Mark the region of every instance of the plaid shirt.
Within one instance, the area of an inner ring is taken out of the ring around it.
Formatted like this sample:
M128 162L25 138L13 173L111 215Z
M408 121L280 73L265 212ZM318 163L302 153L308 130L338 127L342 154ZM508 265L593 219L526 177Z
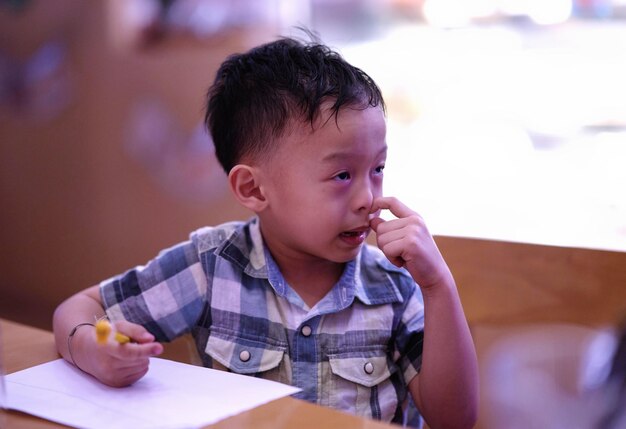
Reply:
M144 326L160 341L168 341L191 331L205 366L261 377L293 385L303 390L295 396L309 401L372 418L402 423L408 383L420 369L422 351L424 314L422 297L412 278L405 271L390 264L379 249L365 245L355 260L348 263L339 281L327 295L312 308L308 307L299 296L286 282L263 242L257 217L247 222L233 222L212 228L203 228L192 234L190 240L162 252L145 266L137 267L100 285L101 296L108 315L113 320L125 319Z

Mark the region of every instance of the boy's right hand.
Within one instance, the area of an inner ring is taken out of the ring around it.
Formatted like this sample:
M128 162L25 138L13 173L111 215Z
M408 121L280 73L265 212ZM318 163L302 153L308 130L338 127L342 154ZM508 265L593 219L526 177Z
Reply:
M163 351L163 347L143 326L125 321L115 322L115 330L131 338L131 343L121 344L111 338L104 344L99 344L96 339L95 329L82 329L75 332L81 336L73 338L73 346L74 358L79 367L92 375L105 384L114 387L128 386L141 378L147 373L149 365L149 357L160 355Z

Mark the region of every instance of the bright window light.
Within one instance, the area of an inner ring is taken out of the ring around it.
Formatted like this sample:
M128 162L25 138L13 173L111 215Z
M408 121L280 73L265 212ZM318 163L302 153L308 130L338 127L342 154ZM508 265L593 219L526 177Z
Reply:
M572 0L534 0L528 3L529 8L528 13L529 17L536 23L540 25L552 25L566 22L570 18L572 11Z

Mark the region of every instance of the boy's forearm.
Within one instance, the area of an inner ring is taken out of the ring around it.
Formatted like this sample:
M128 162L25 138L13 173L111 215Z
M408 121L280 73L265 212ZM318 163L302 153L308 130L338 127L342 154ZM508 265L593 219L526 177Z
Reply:
M419 394L424 416L431 427L472 427L476 421L478 404L478 374L476 353L454 281L451 276L449 281L423 291L425 310L425 327L422 366L419 378Z
M97 286L95 286L72 296L58 306L53 315L53 329L58 352L68 361L72 361L68 351L68 338L72 330L81 323L95 323L96 319L102 317L105 313L98 296L97 291ZM78 343L79 339L85 332L79 332L84 330L87 331L89 327L79 327L74 334L72 341ZM78 346L71 349L74 353Z

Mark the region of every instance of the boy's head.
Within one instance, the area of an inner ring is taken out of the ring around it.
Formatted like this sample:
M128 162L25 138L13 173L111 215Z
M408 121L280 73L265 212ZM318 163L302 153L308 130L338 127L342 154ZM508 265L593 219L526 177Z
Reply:
M302 261L342 264L354 258L369 233L374 199L382 195L383 173L387 150L383 99L380 91L372 79L323 45L302 43L291 39L282 39L228 59L218 71L216 81L209 92L206 120L213 137L217 156L228 176L231 190L241 204L258 215L265 243L284 270L286 258Z
M209 90L205 122L214 142L217 157L227 174L236 165L242 162L251 163L272 155L276 142L295 125L309 124L312 128L321 114L322 106L329 109L335 120L341 108L347 107L364 109L368 107L381 107L384 111L384 102L379 88L367 74L346 62L339 54L316 42L306 43L291 38L285 38L257 47L244 54L231 55L219 68L215 81Z

